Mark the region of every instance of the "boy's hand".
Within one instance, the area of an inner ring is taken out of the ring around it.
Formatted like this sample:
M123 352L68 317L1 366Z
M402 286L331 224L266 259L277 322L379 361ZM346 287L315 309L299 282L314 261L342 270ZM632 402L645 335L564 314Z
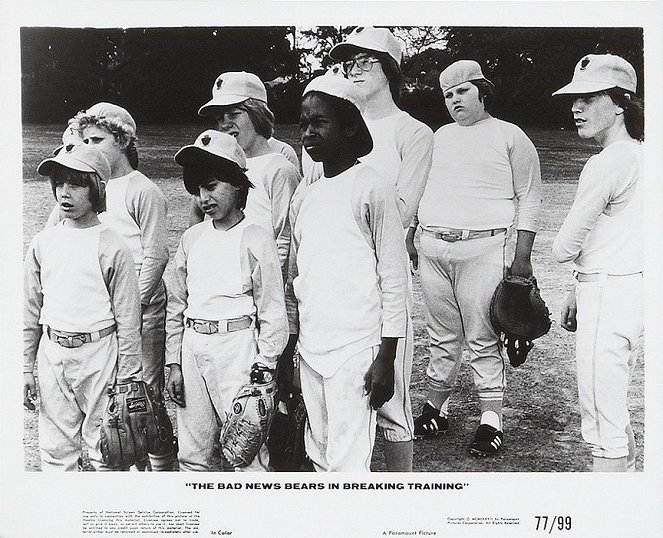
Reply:
M414 244L414 237L416 232L416 228L410 227L407 232L406 237L406 248L413 270L418 270L418 252Z
M561 325L566 331L575 332L577 328L577 309L575 289L572 289L569 294L562 308L561 315Z
M184 382L180 364L169 364L169 376L167 386L168 393L173 401L179 406L184 408L185 406Z
M35 379L33 373L24 373L24 406L31 411L35 409L34 401L35 402L37 398L36 384Z
M364 377L366 394L370 395L369 403L372 409L376 410L390 400L394 393L394 362L398 338L383 338L377 355Z

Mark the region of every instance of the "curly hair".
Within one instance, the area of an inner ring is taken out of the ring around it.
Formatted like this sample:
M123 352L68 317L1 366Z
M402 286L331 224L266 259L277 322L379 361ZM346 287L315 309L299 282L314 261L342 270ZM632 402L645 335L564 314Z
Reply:
M69 126L80 133L88 126L95 126L106 130L112 134L116 142L124 147L124 152L132 168L137 170L139 161L136 143L137 137L130 134L133 130L129 125L119 121L115 118L99 117L95 115L87 113L87 111L81 111L69 120Z

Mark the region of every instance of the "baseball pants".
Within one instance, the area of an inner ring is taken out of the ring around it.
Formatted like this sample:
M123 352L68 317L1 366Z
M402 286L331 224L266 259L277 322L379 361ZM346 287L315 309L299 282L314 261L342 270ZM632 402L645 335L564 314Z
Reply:
M643 332L643 282L642 273L611 278L604 275L597 281L576 283L577 316L576 353L582 436L591 447L593 456L605 458L620 458L628 455L628 430L630 426L630 419L627 407L627 394L630 377L635 363L638 348Z
M505 259L505 234L455 242L449 242L422 234L420 240L420 278L427 311L426 316L430 347L430 361L427 369L430 391L444 394L443 401L451 392L460 370L464 341L467 345L471 366L482 409L488 407L487 402L501 402L506 385L505 365L498 338L490 323L489 308L492 296L504 273Z
M112 470L103 464L100 449L100 429L104 411L108 402L107 387L116 377L118 349L117 336L115 332L95 342L86 343L77 348L65 348L54 342L44 333L38 351L38 380L40 396L39 431L42 471L78 471L78 459L81 455L81 441L87 447L90 463L98 471Z
M306 451L317 472L369 472L376 431L376 412L369 406L369 397L364 390L364 377L376 355L379 348L375 346L362 351L348 359L334 375L328 378L323 377L309 366L304 358L300 361L301 375L301 388L308 415L305 437Z
M205 334L196 333L192 328L186 328L182 344L182 371L184 382L185 408L177 407L177 417L179 448L178 457L181 471L213 471L213 453L220 436L222 426L231 410L232 401L242 385L248 383L250 378L250 370L258 354L255 331L251 328L229 333ZM249 466L237 469L241 471L268 471L268 449L263 445L259 453Z
M377 410L377 426L387 441L397 442L410 441L414 438L414 426L409 389L412 369L414 344L413 328L411 318L413 299L411 275L408 273L407 317L406 337L398 339L396 354L394 365L395 372L394 383L394 394L390 400Z

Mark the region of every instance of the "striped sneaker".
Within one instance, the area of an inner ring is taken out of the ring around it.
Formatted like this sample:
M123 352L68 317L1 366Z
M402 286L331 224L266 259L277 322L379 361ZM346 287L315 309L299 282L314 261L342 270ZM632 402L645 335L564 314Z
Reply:
M469 448L470 454L477 456L483 457L495 455L503 444L503 432L487 424L481 424L477 429L472 443Z
M430 438L447 431L449 425L447 417L440 415L439 410L428 403L425 403L420 416L414 420L414 435L415 439Z

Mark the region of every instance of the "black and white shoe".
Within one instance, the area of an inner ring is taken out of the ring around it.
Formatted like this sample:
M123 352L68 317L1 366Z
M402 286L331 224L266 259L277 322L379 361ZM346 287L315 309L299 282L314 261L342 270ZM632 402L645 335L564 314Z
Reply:
M487 424L481 424L477 429L473 440L469 448L470 454L481 457L492 456L498 452L503 443L503 432Z
M414 420L414 435L415 439L430 438L442 433L444 433L448 430L449 424L447 417L440 414L438 409L437 409L428 403L425 403L420 416Z

